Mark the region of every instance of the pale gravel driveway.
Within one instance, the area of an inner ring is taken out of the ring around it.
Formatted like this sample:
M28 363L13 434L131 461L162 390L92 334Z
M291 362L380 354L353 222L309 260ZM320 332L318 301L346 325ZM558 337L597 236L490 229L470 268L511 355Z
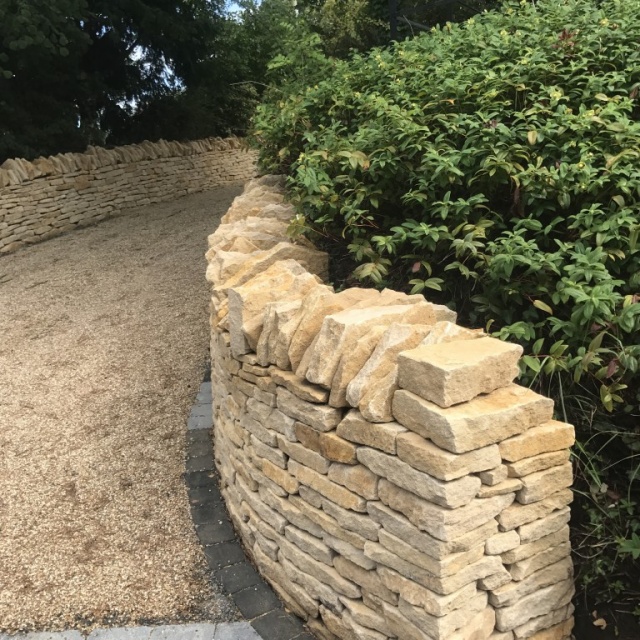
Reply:
M240 189L237 185L141 209L0 258L0 631L71 628L184 620L228 621L234 614L233 606L208 585L204 557L193 530L183 478L186 419L203 375L208 348L208 295L204 277L206 238Z

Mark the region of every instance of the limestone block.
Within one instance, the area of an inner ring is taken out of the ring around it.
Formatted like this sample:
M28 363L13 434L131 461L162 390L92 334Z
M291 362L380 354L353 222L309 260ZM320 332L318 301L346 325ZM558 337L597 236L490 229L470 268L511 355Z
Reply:
M369 570L376 568L376 563L371 560L364 555L363 551L347 541L337 538L331 534L325 533L322 538L326 545L351 562L364 569ZM364 548L364 540L362 545Z
M392 455L396 453L396 442L399 434L406 432L405 428L397 423L393 422L385 423L371 423L364 419L358 410L351 410L340 423L337 428L337 434L347 440L381 450Z
M546 453L523 459L516 462L507 463L506 466L509 477L520 477L528 475L554 467L561 465L568 461L569 457L569 449L563 449L563 450Z
M478 494L478 498L488 498L497 495L501 495L519 492L522 488L522 481L517 478L508 478L501 483L491 486L483 485Z
M395 364L385 376L375 381L375 383L366 388L358 406L364 418L372 422L387 423L393 420L392 407L393 395L398 389L397 379L398 377L398 368Z
M379 610L374 610L368 607L360 601L349 599L342 597L341 600L352 619L359 624L370 629L376 629L388 636L394 635L388 626L384 617Z
M413 547L410 542L406 542L383 529L378 531L378 539L381 545L402 559L426 570L437 577L443 578L456 573L468 565L477 561L484 556L484 546L480 545L468 551L453 554L443 559L437 560Z
M418 628L410 622L401 614L397 608L386 603L382 603L382 609L386 620L391 629L397 637L403 640L433 640Z
M332 587L322 582L315 576L302 570L295 564L288 559L281 549L279 552L279 563L283 570L287 580L299 585L308 596L328 607L339 612L344 608L339 599L339 593L335 591ZM313 562L310 558L308 562ZM284 584L288 584L286 580Z
M573 482L573 470L571 462L567 462L560 466L554 467L519 478L523 486L516 494L517 501L523 504L529 504L543 499L554 493L560 489L570 487Z
M298 312L301 306L301 299L274 302L267 304L263 313L263 328L256 346L256 353L258 361L262 366L266 366L275 362L275 347L280 328Z
M228 290L228 299L229 303L228 320L232 354L236 356L247 353L257 344L262 328L264 308L271 302L286 299L293 300L299 298L318 285L316 278L310 274L295 260L284 260L276 263L244 284Z
M345 407L349 404L346 399L347 393L347 387L351 381L355 378L370 357L386 330L384 326L374 326L370 330L357 340L350 352L343 354L340 359L337 369L332 381L331 392L329 400L329 405L337 407Z
M500 451L503 459L509 462L513 462L536 456L540 454L568 449L575 443L575 434L573 426L568 424L550 420L526 432L500 442Z
M398 357L399 375L399 386L421 397L442 407L447 407L471 400L481 394L486 394L509 385L518 374L518 362L523 350L520 346L503 342L487 336L472 340L423 346L404 352Z
M386 602L394 605L398 603L398 596L385 587L376 571L372 570L368 571L340 556L334 557L334 567L342 576L360 586L364 590L379 597ZM370 541L368 544L375 544Z
M295 434L297 439L301 444L315 452L320 453L321 450L320 445L320 438L321 432L314 428L300 422L296 422L294 426Z
M287 540L294 544L302 551L310 556L314 559L327 565L332 567L333 558L335 554L324 542L302 530L292 525L285 527L285 536Z
M490 635L488 640L514 640L514 635L512 631L504 632L495 631Z
M571 514L569 507L563 507L545 517L527 524L523 525L518 528L518 532L522 543L528 543L539 539L556 531L569 522Z
M574 626L574 621L572 617L550 628L539 631L533 635L527 636L529 640L568 640L572 631Z
M467 403L448 408L442 408L406 390L398 390L394 395L392 410L396 420L409 429L430 440L440 447L454 453L463 453L503 441L512 436L523 433L532 427L550 419L553 412L553 401L537 394L526 388L514 384L484 396L480 396Z
M451 509L455 509L468 504L474 499L481 485L479 478L472 476L468 476L449 482L444 482L417 470L395 457L391 456L372 448L360 447L357 452L358 461L377 475L388 480L398 486L437 505Z
M562 489L553 495L538 502L527 505L523 505L519 503L514 503L501 512L497 518L501 530L506 531L511 530L547 517L557 509L561 509L571 503L573 499L573 494L571 490L567 489Z
M489 596L490 603L495 607L499 607L508 606L516 603L523 597L545 587L565 581L573 577L573 564L570 557L566 557L558 562L550 565L532 574L522 581L512 581L505 585L492 590Z
M368 500L377 500L378 496L377 488L379 477L362 465L350 465L337 463L333 463L330 468L328 474L329 479L344 486Z
M483 485L493 486L501 483L508 478L508 473L507 466L502 464L495 468L485 471L478 474L480 478Z
M285 454L295 461L321 474L327 474L331 463L318 453L314 452L303 445L289 440L282 436L278 436L278 446Z
M481 330L473 330L467 329L455 324L455 317L450 321L441 321L436 323L433 327L432 331L421 341L420 345L425 346L479 338L487 335Z
M496 628L500 631L509 631L521 626L536 616L537 612L552 610L570 602L575 590L572 579L568 579L548 587L545 587L519 599L517 603L496 610Z
M466 566L454 575L442 577L435 576L424 569L404 560L378 543L366 541L364 551L365 555L379 564L394 570L405 577L418 583L426 588L443 595L451 594L467 585L499 571L503 567L498 556L484 556L479 560Z
M515 548L502 554L502 560L505 565L510 565L531 557L552 547L555 547L569 539L569 527L566 525L558 530L533 542L522 544Z
M401 512L411 522L421 530L443 541L448 542L474 530L504 511L513 501L514 495L499 496L485 499L476 499L465 505L456 509L450 509L427 501L385 480L381 480L378 488L380 500L391 508Z
M277 405L279 410L290 417L300 421L310 426L319 431L325 432L333 430L341 422L342 416L342 411L338 409L312 403L301 399L283 387L278 387L277 392Z
M499 555L516 548L521 545L520 537L516 531L512 530L513 531L497 533L486 541L485 546L485 553L488 555Z
M490 607L486 607L483 611L478 612L471 620L468 624L463 627L447 638L447 640L490 640L494 638L493 633L496 618L494 610ZM499 640L510 640L507 638L502 638Z
M420 530L401 514L388 507L381 502L369 502L367 506L368 513L372 520L383 526L385 530L410 544L421 552L440 561L446 560L450 555L466 552L480 545L497 532L497 523L492 519L465 534L447 542L438 539L425 532Z
M299 488L299 483L286 471L275 465L270 461L266 459L262 460L261 470L264 475L281 487L289 494L296 494Z
M362 497L331 481L325 476L311 469L309 469L290 459L289 466L289 470L295 477L300 482L311 488L339 506L359 512L366 512L366 502Z
M278 409L273 409L269 417L268 427L287 438L287 440L295 442L296 438L294 428L295 420L282 412ZM279 447L284 451L284 450L279 443Z
M457 610L440 617L429 614L419 607L415 607L400 598L398 607L400 612L409 620L423 631L435 638L449 638L458 630L462 628L469 622L469 618L487 610L487 596L485 592L478 592L468 600L464 610ZM492 627L485 634L485 640L493 629Z
M288 522L318 538L322 537L323 529L310 519L290 500L291 496L284 498L277 495L264 486L260 486L259 495L263 502L283 516Z
M357 464L356 453L357 447L350 442L338 436L334 431L330 433L321 433L319 437L320 453L328 460L345 464Z
M317 403L321 404L326 403L329 395L327 390L297 377L294 373L273 367L270 370L271 377L276 384L284 387L299 398L307 402Z
M322 498L322 508L324 512L336 520L338 524L348 530L356 533L369 540L377 541L380 528L378 524L372 521L366 514L358 513L335 504L326 498Z
M523 580L537 571L554 563L570 555L571 551L571 546L569 541L550 548L535 555L510 565L508 567L509 572L514 580L519 581Z
M398 593L401 598L413 606L420 607L433 616L443 616L460 609L464 609L467 601L477 595L478 589L474 583L470 583L458 590L446 595L442 595L430 590L403 576L388 567L380 566L378 572L383 584L394 593Z
M401 351L414 348L432 330L432 325L416 325L393 323L386 329L375 348L371 356L362 368L350 382L346 391L346 399L351 406L356 407L360 404L366 390L375 386L395 368L398 355Z
M336 294L330 289L325 287L306 297L303 302L299 324L291 340L288 354L292 370L297 371L304 355L314 341L320 330L326 316L339 312L367 299L375 298L377 292L369 289L348 289Z
M319 609L321 618L332 636L341 640L358 640L354 632L347 624L342 615L335 615L332 611L321 606Z
M512 582L512 578L508 571L502 566L497 573L489 575L484 578L480 579L477 583L478 588L487 591L491 591L504 585Z
M426 302L422 304L406 305L378 306L348 309L325 317L317 337L315 347L310 357L305 376L309 381L331 388L332 382L342 355L347 354L352 350L358 339L367 333L374 326L388 326L396 322L402 322L410 324L434 324L434 315L431 306ZM297 373L302 374L298 368Z
M491 445L463 454L455 454L441 448L412 431L398 435L397 440L397 454L400 459L418 470L422 471L442 480L449 481L477 472L493 469L499 465L501 460L498 445Z
M357 640L387 640L388 636L370 628L362 626L355 621L349 612L345 611L342 618L354 635Z

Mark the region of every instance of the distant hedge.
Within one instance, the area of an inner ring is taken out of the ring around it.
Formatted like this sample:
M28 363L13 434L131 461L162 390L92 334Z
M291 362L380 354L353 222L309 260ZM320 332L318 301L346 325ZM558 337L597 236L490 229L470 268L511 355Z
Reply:
M640 558L640 519L637 505L640 463L640 0L543 0L533 3L507 3L500 11L483 14L460 25L447 25L392 47L321 65L324 76L313 86L303 87L304 70L297 69L296 80L273 91L256 116L254 133L265 169L288 172L290 192L301 213L293 230L336 239L358 264L353 276L365 281L421 293L456 308L463 323L486 327L500 337L523 343L522 380L556 399L563 417L577 424L581 444L575 453L585 492L592 494L585 521L585 542L591 545L596 534L606 541L584 577L586 583L627 578L619 553ZM310 76L318 78L319 52L305 51ZM601 589L614 598L610 584ZM304 59L294 51L290 60Z

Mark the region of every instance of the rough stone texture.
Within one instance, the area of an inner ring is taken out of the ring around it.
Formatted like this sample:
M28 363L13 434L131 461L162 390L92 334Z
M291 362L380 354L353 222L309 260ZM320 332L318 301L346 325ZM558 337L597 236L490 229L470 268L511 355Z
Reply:
M471 400L477 396L508 386L518 374L517 364L522 353L522 347L487 337L477 339L443 344L425 345L403 353L398 357L399 375L399 386L442 407L447 407Z
M305 241L293 247L280 226L293 209L282 202L282 194L257 183L233 205L228 222L211 237L207 256L212 292L211 323L216 459L231 517L252 557L287 606L304 619L317 638L332 640L520 640L537 635L546 640L572 623L569 604L572 569L567 531L572 474L567 452L573 441L573 428L552 421L553 402L513 383L521 348L454 325L455 313L400 292L350 289L337 293L304 270L302 264L320 274L324 259ZM280 255L290 258L296 251L301 261L275 259Z
M84 153L61 154L50 158L38 158L31 162L21 159L8 159L0 168L0 255L12 252L26 245L42 241L68 231L101 221L119 212L246 180L255 174L256 153L243 148L242 142L235 138L221 139L211 138L184 143L160 141L117 147L111 150L93 147Z

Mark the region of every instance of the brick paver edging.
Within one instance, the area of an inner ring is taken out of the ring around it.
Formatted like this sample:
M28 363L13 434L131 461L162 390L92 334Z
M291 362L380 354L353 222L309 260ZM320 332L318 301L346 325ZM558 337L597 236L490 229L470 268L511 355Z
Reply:
M214 466L212 434L213 419L210 377L208 372L201 386L187 423L187 454L185 480L187 485L193 520L198 537L204 548L205 554L214 579L233 600L240 611L263 640L314 640L314 636L305 628L301 619L285 610L278 597L250 562L234 530L219 489L219 477Z

